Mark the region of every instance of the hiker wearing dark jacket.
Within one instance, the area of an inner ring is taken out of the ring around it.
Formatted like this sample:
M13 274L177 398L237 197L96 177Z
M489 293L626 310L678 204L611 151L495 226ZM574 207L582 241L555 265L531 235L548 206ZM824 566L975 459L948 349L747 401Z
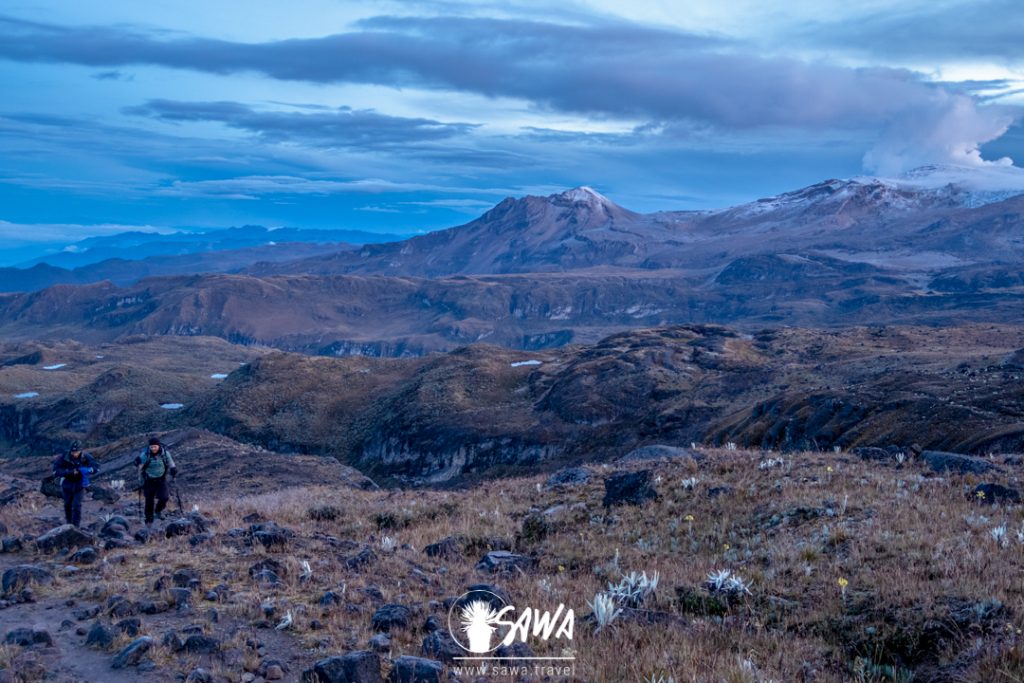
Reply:
M99 472L98 464L91 454L82 451L81 445L78 441L74 441L69 448L68 452L57 457L53 462L52 466L53 474L61 479L61 490L64 502L64 508L66 523L80 526L81 518L81 507L85 492L90 486L90 476Z
M135 460L135 464L138 468L141 480L143 493L145 497L145 524L153 524L154 514L162 520L162 513L170 497L167 481L168 474L173 478L177 473L177 469L169 451L154 437L149 440L149 446Z

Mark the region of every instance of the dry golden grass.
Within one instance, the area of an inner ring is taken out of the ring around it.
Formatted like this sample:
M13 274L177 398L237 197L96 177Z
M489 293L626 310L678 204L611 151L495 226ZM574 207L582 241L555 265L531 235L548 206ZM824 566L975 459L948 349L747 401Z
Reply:
M835 453L787 453L781 466L759 469L764 452L704 450L707 460L696 470L692 461L652 462L659 498L644 505L602 508L603 478L617 469L594 465L591 483L561 492L542 489L543 477L495 480L462 490L357 491L312 487L239 498L212 493L198 502L202 514L217 521L215 540L193 549L183 536L125 550L126 562L83 569L96 575L86 590L77 578L62 577L39 593L102 600L113 594L153 597L152 582L182 566L200 570L205 590L226 582L234 595L216 605L222 622L248 626L292 612L291 639L313 659L364 648L372 635L371 616L380 603L361 589L374 585L387 601L414 606L412 629L393 631L390 656L421 655L421 625L428 614L447 615L429 603L462 594L471 583L493 582L508 592L514 604L553 610L561 602L577 613L574 641L530 642L537 655L559 655L566 646L576 652L575 680L621 682L673 677L675 681L781 682L906 681L939 671L971 681L1023 681L1024 546L1015 533L1024 526L1022 507L988 506L968 496L976 477L931 475L915 462L898 469ZM586 602L631 570L660 574L658 590L642 607L654 624L628 614L595 634ZM710 571L728 568L749 582L751 594L703 614L680 595L709 596L702 584ZM507 577L484 575L475 568L488 538L498 538L539 560L535 570ZM242 518L254 511L296 533L283 551L247 546L227 537L227 529L249 526ZM452 559L426 557L423 547L453 534L465 537L476 549ZM284 566L280 588L256 586L247 569L265 556ZM11 529L31 527L35 511L24 503L0 511L0 519ZM367 544L379 559L363 569L349 569L343 561ZM538 533L521 534L525 517L558 506ZM996 600L1004 607L974 621L951 618ZM325 610L317 602L327 589L342 595L342 604ZM997 525L1007 525L1007 547L1002 547L989 533ZM160 663L182 667L181 656L158 651ZM244 629L228 641L244 650ZM700 481L691 491L680 482L693 475ZM313 575L302 579L302 561L308 561ZM275 613L266 618L263 605L272 599ZM383 547L385 535L394 541L394 550Z

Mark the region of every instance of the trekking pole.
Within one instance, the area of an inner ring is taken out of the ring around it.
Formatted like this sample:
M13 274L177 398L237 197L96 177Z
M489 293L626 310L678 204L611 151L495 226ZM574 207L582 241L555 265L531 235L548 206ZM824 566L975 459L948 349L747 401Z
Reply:
M176 478L172 478L173 484L174 493L176 498L179 509L179 515L184 517L184 513L182 501L180 493L180 486L176 480Z
M137 512L139 521L141 522L143 517L142 508L142 486L140 485L137 490L138 497L137 498Z

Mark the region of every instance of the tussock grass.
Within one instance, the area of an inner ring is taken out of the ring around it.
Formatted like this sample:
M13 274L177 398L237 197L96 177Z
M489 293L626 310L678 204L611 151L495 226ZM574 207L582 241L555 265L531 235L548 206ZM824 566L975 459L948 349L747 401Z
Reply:
M595 465L590 483L558 492L543 489L544 476L489 481L461 490L366 491L308 487L245 497L211 497L199 501L202 514L217 521L214 540L192 549L186 537L163 539L122 551L126 562L83 568L93 585L88 596L98 601L115 594L154 597L152 582L182 566L200 570L204 584L194 602L217 607L222 623L233 624L225 643L252 658L244 639L292 612L293 624L285 635L313 659L367 647L374 609L393 601L413 607L411 628L393 630L390 657L421 653L423 620L432 613L445 622L448 614L437 604L476 583L491 581L507 591L515 604L553 610L561 602L577 613L574 641L530 642L538 656L574 651L576 680L620 682L672 676L675 681L883 681L954 672L965 680L1024 681L1024 583L1020 581L1024 548L1014 532L1024 524L1022 507L987 506L967 495L980 478L929 474L913 461L899 468L864 462L842 453L787 453L783 465L760 469L764 452L705 449L706 461L698 468L689 460L628 465L653 468L659 498L642 506L602 507L603 479L617 468ZM660 574L658 589L637 609L595 634L586 603L631 571ZM295 532L284 548L250 547L226 534L254 513ZM537 559L536 569L507 576L484 575L474 567L488 547L503 545ZM743 579L751 593L727 598L710 594L704 584L710 572L727 569ZM39 527L31 502L0 510L0 519L11 529ZM259 560L276 560L282 585L269 587L253 583L247 570ZM427 557L423 548L448 536L459 536L466 551L455 557ZM47 590L85 599L79 579L64 577ZM225 601L204 604L202 592L222 583L230 588ZM367 547L377 560L354 570L345 561ZM1003 548L990 536L991 527L1006 524L1010 544ZM184 659L157 649L160 663L184 671ZM340 596L341 604L323 608L318 601L328 589ZM1011 472L994 480L1020 487Z

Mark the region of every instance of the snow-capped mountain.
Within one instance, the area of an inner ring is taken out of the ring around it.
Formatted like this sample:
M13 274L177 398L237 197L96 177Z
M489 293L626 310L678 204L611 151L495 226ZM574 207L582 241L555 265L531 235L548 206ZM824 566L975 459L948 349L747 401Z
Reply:
M881 178L867 177L862 180L879 182L895 188L910 190L938 198L942 197L966 207L973 207L1000 201L1024 193L1024 169L1015 166L990 163L982 166L966 166L947 164L938 164L919 167L894 178Z

